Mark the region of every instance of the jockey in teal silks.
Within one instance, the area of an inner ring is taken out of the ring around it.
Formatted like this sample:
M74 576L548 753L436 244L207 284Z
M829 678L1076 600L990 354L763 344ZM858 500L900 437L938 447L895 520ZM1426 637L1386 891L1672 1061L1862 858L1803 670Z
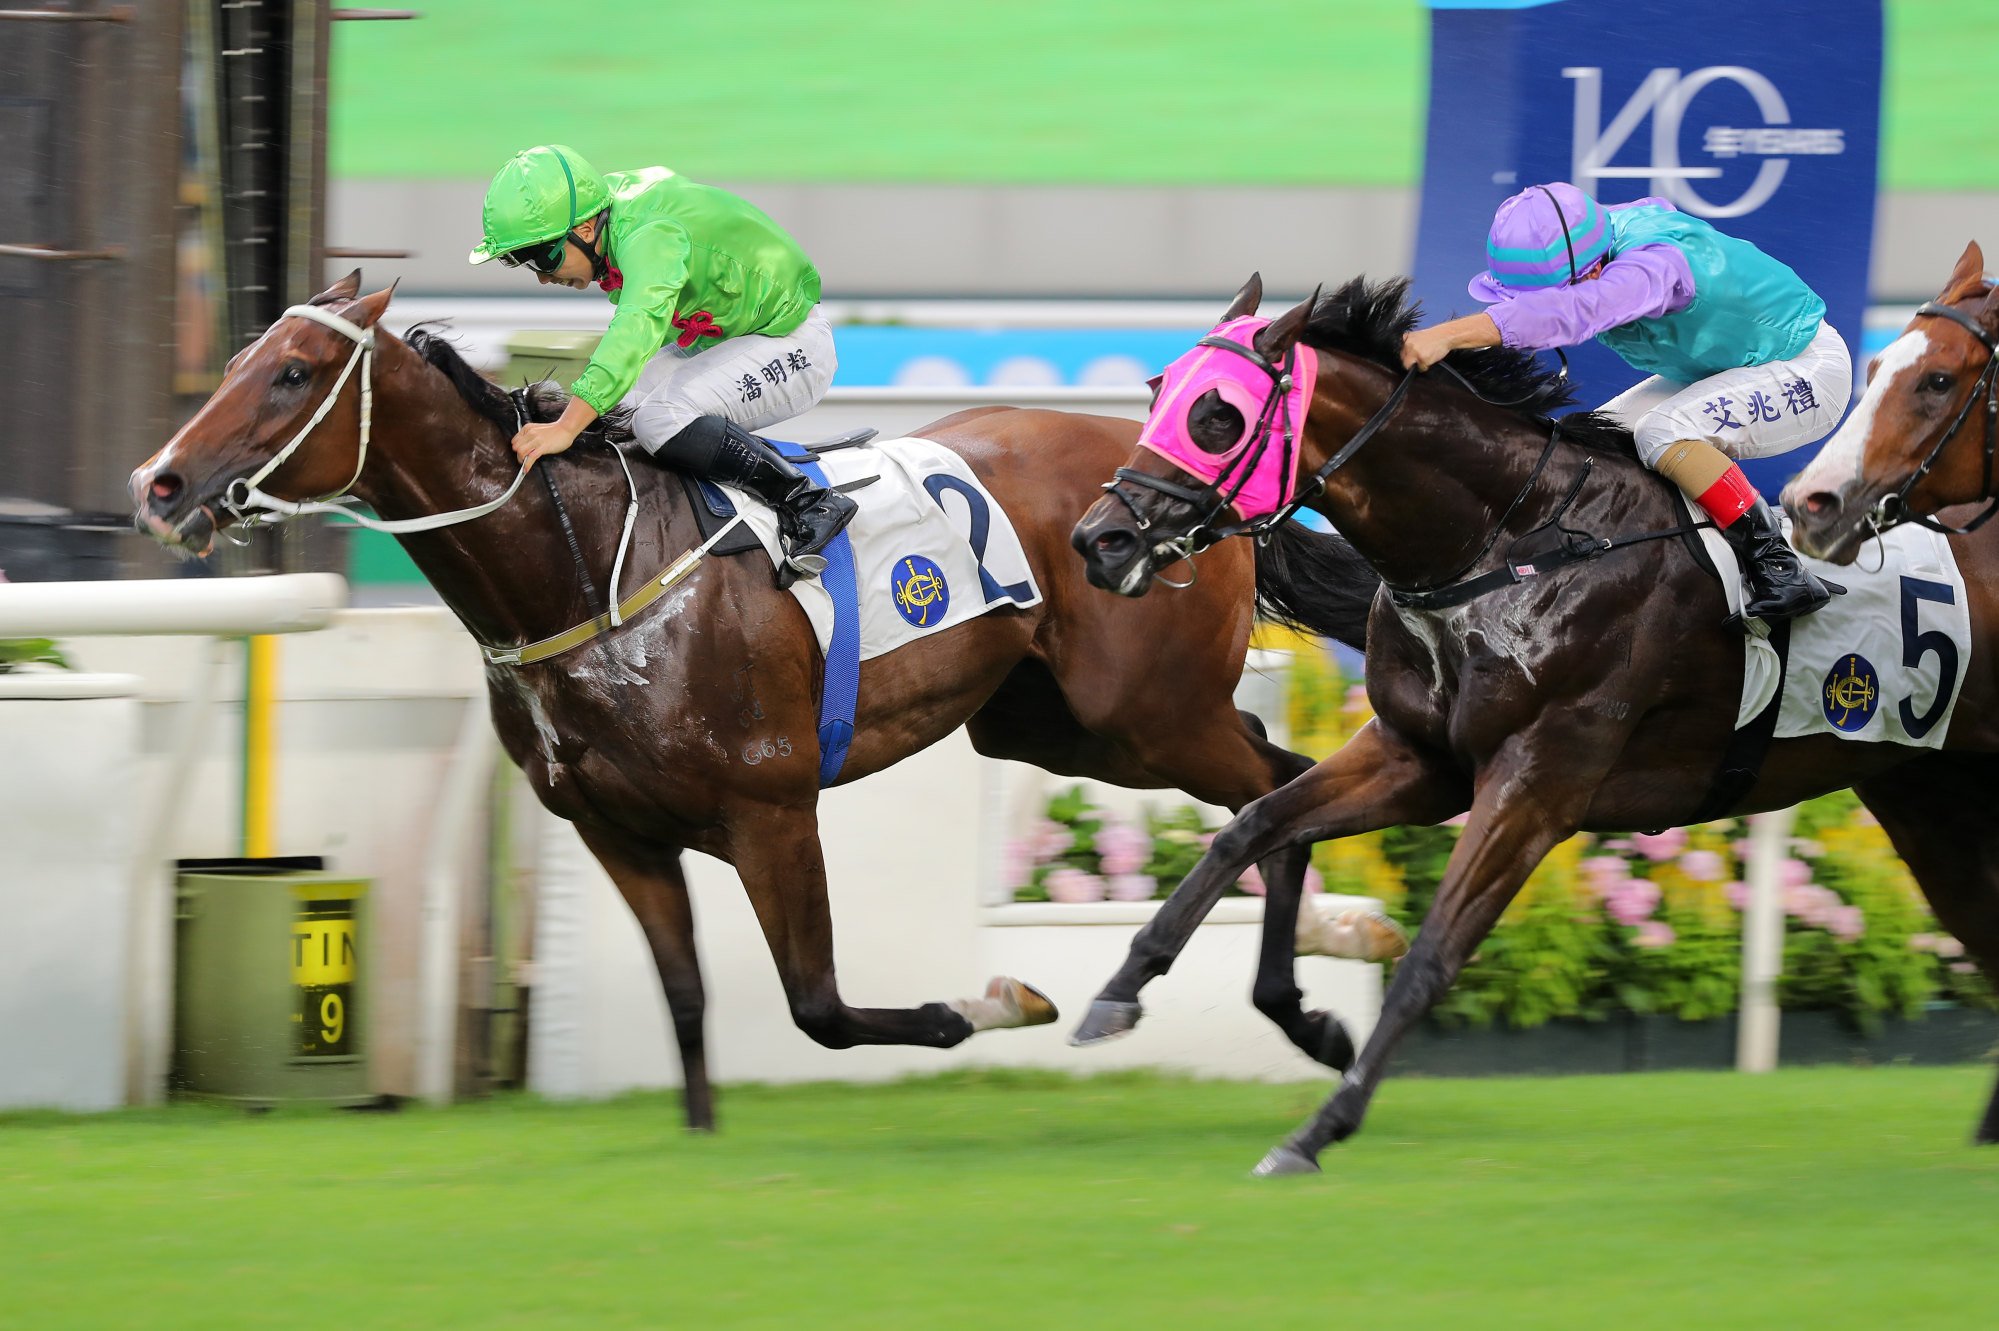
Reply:
M1593 337L1651 376L1603 407L1632 427L1642 462L1682 487L1722 530L1742 562L1750 594L1745 613L1768 620L1810 613L1830 599L1828 589L1800 564L1767 505L1748 482L1735 459L1774 455L1822 438L1836 426L1852 394L1849 350L1824 319L1825 304L1789 266L1654 197L1606 208L1570 184L1532 185L1499 205L1487 239L1488 270L1471 280L1469 293L1489 306L1487 311L1411 332L1404 340L1403 365L1426 370L1454 349L1502 345L1537 351L1572 345Z
M600 175L573 149L552 144L524 150L498 171L484 200L482 241L469 260L532 268L541 282L583 290L595 282L617 309L559 420L523 426L512 443L523 465L567 449L584 428L613 406L627 406L637 440L657 459L706 479L748 490L777 510L787 556L779 584L824 568L821 552L855 514L854 500L814 484L755 433L806 411L824 397L837 364L830 324L819 308L820 276L796 242L765 214L741 198L658 167Z

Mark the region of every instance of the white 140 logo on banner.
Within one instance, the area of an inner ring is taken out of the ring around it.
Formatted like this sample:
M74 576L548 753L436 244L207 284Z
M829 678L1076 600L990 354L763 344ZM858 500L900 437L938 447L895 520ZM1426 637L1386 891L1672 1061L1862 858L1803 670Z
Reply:
M1691 214L1711 218L1739 217L1755 211L1774 196L1794 155L1838 155L1844 152L1843 129L1794 129L1783 94L1764 75L1742 66L1713 66L1682 75L1680 69L1654 68L1607 126L1602 125L1602 69L1595 67L1564 67L1563 76L1575 81L1572 182L1593 193L1595 181L1606 178L1646 178L1652 190ZM1708 126L1703 137L1703 150L1714 158L1729 159L1745 155L1765 158L1747 189L1733 201L1719 204L1700 195L1692 181L1721 177L1722 168L1682 166L1679 143L1688 108L1699 92L1717 81L1734 82L1752 96L1765 123L1760 127ZM1649 113L1653 122L1650 165L1618 168L1609 164Z

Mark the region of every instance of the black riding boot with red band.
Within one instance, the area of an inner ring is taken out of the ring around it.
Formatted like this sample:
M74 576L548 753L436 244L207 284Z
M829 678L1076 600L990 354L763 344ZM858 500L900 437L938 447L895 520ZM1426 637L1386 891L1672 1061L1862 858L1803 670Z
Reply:
M1771 621L1795 618L1815 611L1831 600L1832 592L1803 565L1785 538L1773 511L1747 480L1739 466L1732 466L1696 499L1698 504L1713 520L1738 557L1749 594L1744 610L1745 616Z

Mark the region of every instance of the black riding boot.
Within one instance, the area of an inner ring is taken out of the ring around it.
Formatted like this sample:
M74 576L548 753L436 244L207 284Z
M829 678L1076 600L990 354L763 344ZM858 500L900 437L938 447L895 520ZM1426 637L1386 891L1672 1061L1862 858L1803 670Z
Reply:
M776 510L785 557L777 572L778 586L787 587L800 576L816 576L826 565L820 552L850 521L859 508L853 499L817 484L782 457L771 443L722 416L708 415L691 422L654 452L657 460L683 468L704 479L748 490Z
M859 507L852 498L815 483L779 454L769 442L751 434L756 446L756 458L744 486L776 510L787 564L779 573L779 586L787 586L799 576L815 576L824 570L826 562L821 552L853 518Z
M1744 614L1766 620L1784 620L1813 612L1830 600L1832 592L1802 564L1784 537L1775 516L1765 501L1759 497L1753 506L1722 531L1740 561L1750 595Z

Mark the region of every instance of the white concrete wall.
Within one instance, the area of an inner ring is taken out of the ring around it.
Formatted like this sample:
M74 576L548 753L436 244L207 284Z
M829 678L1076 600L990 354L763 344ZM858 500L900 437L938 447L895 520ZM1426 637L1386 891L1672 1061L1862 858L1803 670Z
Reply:
M117 675L0 676L0 865L0 1108L106 1109L125 1102L128 1016L124 978L130 965L134 767L140 732L136 679Z
M826 794L819 809L843 994L851 1004L905 1006L981 993L987 978L978 952L978 879L981 867L982 764L961 733L881 774ZM551 818L544 838L530 1056L531 1084L552 1095L594 1095L634 1086L678 1085L679 1071L660 989L639 930L611 885L565 825ZM708 997L709 1067L716 1081L870 1080L959 1065L963 1054L901 1047L830 1052L794 1029L766 943L732 868L704 856L688 856L689 873ZM1010 1032L980 1038L1004 1042ZM1043 977L1052 988L1074 987Z

